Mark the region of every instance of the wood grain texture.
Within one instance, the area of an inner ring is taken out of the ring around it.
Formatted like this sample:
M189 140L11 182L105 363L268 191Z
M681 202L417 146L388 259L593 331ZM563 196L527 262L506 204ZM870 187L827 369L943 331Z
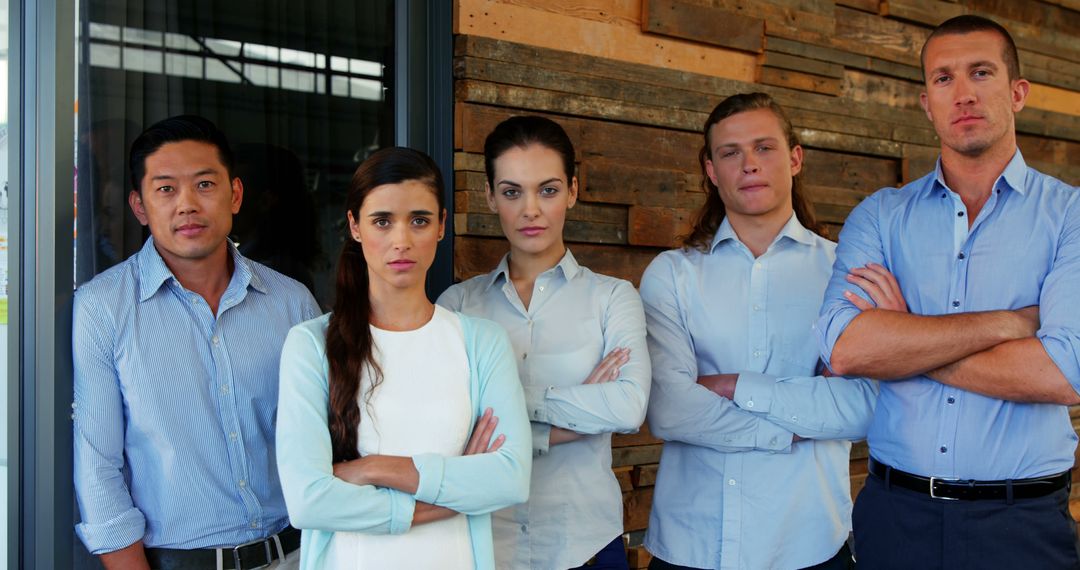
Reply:
M737 13L678 0L642 0L642 30L646 32L690 40L757 53L763 52L765 20L760 18L748 17Z

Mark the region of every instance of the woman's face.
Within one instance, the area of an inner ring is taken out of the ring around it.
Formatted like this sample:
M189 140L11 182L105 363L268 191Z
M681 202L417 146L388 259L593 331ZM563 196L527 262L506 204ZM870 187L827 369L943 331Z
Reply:
M561 156L555 151L541 144L532 144L526 147L513 147L494 160L494 188L488 187L487 196L490 209L498 214L502 229L511 245L511 254L517 252L535 256L547 254L562 256L564 249L562 233L567 210L575 204L577 196L577 178L568 179Z
M347 213L352 238L360 242L368 268L369 280L373 295L383 291L417 288L423 289L427 272L433 262L438 242L444 233L445 211L440 211L433 189L422 181L411 180L398 183L378 186L367 194L355 219L352 212Z

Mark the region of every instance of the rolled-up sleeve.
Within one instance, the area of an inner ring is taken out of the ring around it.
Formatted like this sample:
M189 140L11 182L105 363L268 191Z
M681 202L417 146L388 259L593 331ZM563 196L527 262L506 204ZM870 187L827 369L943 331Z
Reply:
M644 421L651 381L650 361L646 339L645 317L640 296L630 283L620 280L611 292L606 304L603 324L604 356L617 348L630 348L629 361L620 367L618 379L608 382L556 387L535 388L526 392L526 401L530 419L585 434L636 432Z
M113 359L113 324L105 311L101 311L93 300L77 291L74 302L72 347L74 375L74 396L72 414L74 434L74 483L82 519L75 530L91 554L102 554L118 550L140 541L145 533L146 522L143 513L135 507L123 475L125 418L122 392Z
M646 318L653 379L647 416L651 433L661 439L678 441L710 448L723 452L734 452L750 450L789 451L794 433L763 418L740 409L731 401L717 395L697 383L698 369L691 336L684 319L686 308L680 306L676 285L678 281L674 268L667 256L662 255L650 264L641 280L641 292Z
M289 332L282 351L276 437L277 461L283 492L291 522L297 528L330 531L349 531L376 534L402 534L410 529L415 507L414 496L397 490L369 485L355 485L333 476L332 448L328 425L328 406L329 396L326 358L323 345L306 325L298 325Z
M1036 335L1051 359L1077 392L1080 393L1080 301L1080 246L1080 195L1074 192L1064 222L1052 267L1044 280L1039 303L1041 326Z
M839 237L835 260L818 319L813 327L818 338L822 359L831 371L831 356L836 343L849 324L861 311L842 294L849 290L872 302L867 293L860 288L849 283L846 278L851 269L864 266L869 263L885 264L880 230L877 220L877 211L881 193L875 193L861 202L848 216Z

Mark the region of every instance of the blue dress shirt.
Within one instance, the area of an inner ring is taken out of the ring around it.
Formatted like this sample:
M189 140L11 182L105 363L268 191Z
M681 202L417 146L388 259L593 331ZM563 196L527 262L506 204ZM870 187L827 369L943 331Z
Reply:
M859 310L841 295L846 289L867 296L844 279L849 270L873 262L882 264L895 275L912 314L939 315L1040 306L1041 326L1036 335L1055 364L1074 387L1080 390L1080 194L1076 188L1027 167L1018 150L994 185L991 195L968 230L968 213L960 197L946 186L939 161L936 171L899 189L885 187L862 202L850 215L840 236L837 258L817 326L823 357L828 361L837 340ZM947 386L923 375L900 381L882 382L877 410L867 439L873 456L899 469L927 476L988 480L1036 477L1064 471L1073 465L1077 440L1066 406L1005 401Z
M242 544L284 529L288 521L277 473L273 445L280 351L290 327L320 313L315 300L303 285L241 256L230 244L234 270L215 317L201 296L183 288L166 266L150 238L140 252L78 288L75 295L73 325L74 390L73 410L75 483L82 519L75 530L90 551L97 554L115 551L141 540L145 546L189 549Z
M648 267L641 282L653 376L648 416L651 433L665 440L645 543L651 553L669 563L698 568L799 568L821 563L836 554L850 531L849 440L864 438L878 390L872 381L814 376L819 359L812 328L833 261L835 245L804 228L793 215L766 252L756 259L724 219L708 250L682 249L661 253ZM727 400L696 383L698 375L740 373L734 400ZM811 439L792 444L793 433Z
M635 433L644 420L650 382L650 371L643 310L639 295L628 281L594 273L578 264L569 249L557 265L537 276L529 306L526 310L509 277L508 256L504 256L495 270L451 287L437 301L443 306L497 322L508 332L525 394L526 407L532 424L534 458L529 502L497 512L493 519L497 566L504 568L530 568L534 570L558 570L580 566L623 532L622 492L612 470L611 433ZM629 361L621 367L617 380L586 385L582 383L606 354L618 347L630 348ZM581 439L549 447L550 430L553 425L584 434Z

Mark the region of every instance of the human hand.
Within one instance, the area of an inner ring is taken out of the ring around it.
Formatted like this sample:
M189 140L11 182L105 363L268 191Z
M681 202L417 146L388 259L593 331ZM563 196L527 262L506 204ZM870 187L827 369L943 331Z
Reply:
M333 464L333 475L338 478L350 483L357 485L367 485L372 484L371 480L366 476L365 467L366 463L365 461L366 457L362 457L357 459Z
M721 397L733 400L738 378L738 374L717 374L715 375L707 375L698 377L697 383L707 388Z
M505 441L505 435L501 434L492 441L492 437L499 418L493 415L493 409L489 407L484 412L474 427L468 443L463 455L470 455L494 452L498 450L502 446Z
M907 313L909 311L899 285L893 274L880 264L871 263L863 267L853 268L847 276L847 281L859 287L871 297L873 305L852 291L845 291L844 296L858 308L864 311L875 307L881 309Z
M630 348L618 347L609 352L592 371L582 384L592 384L609 382L617 379L621 366L627 363L629 359Z

